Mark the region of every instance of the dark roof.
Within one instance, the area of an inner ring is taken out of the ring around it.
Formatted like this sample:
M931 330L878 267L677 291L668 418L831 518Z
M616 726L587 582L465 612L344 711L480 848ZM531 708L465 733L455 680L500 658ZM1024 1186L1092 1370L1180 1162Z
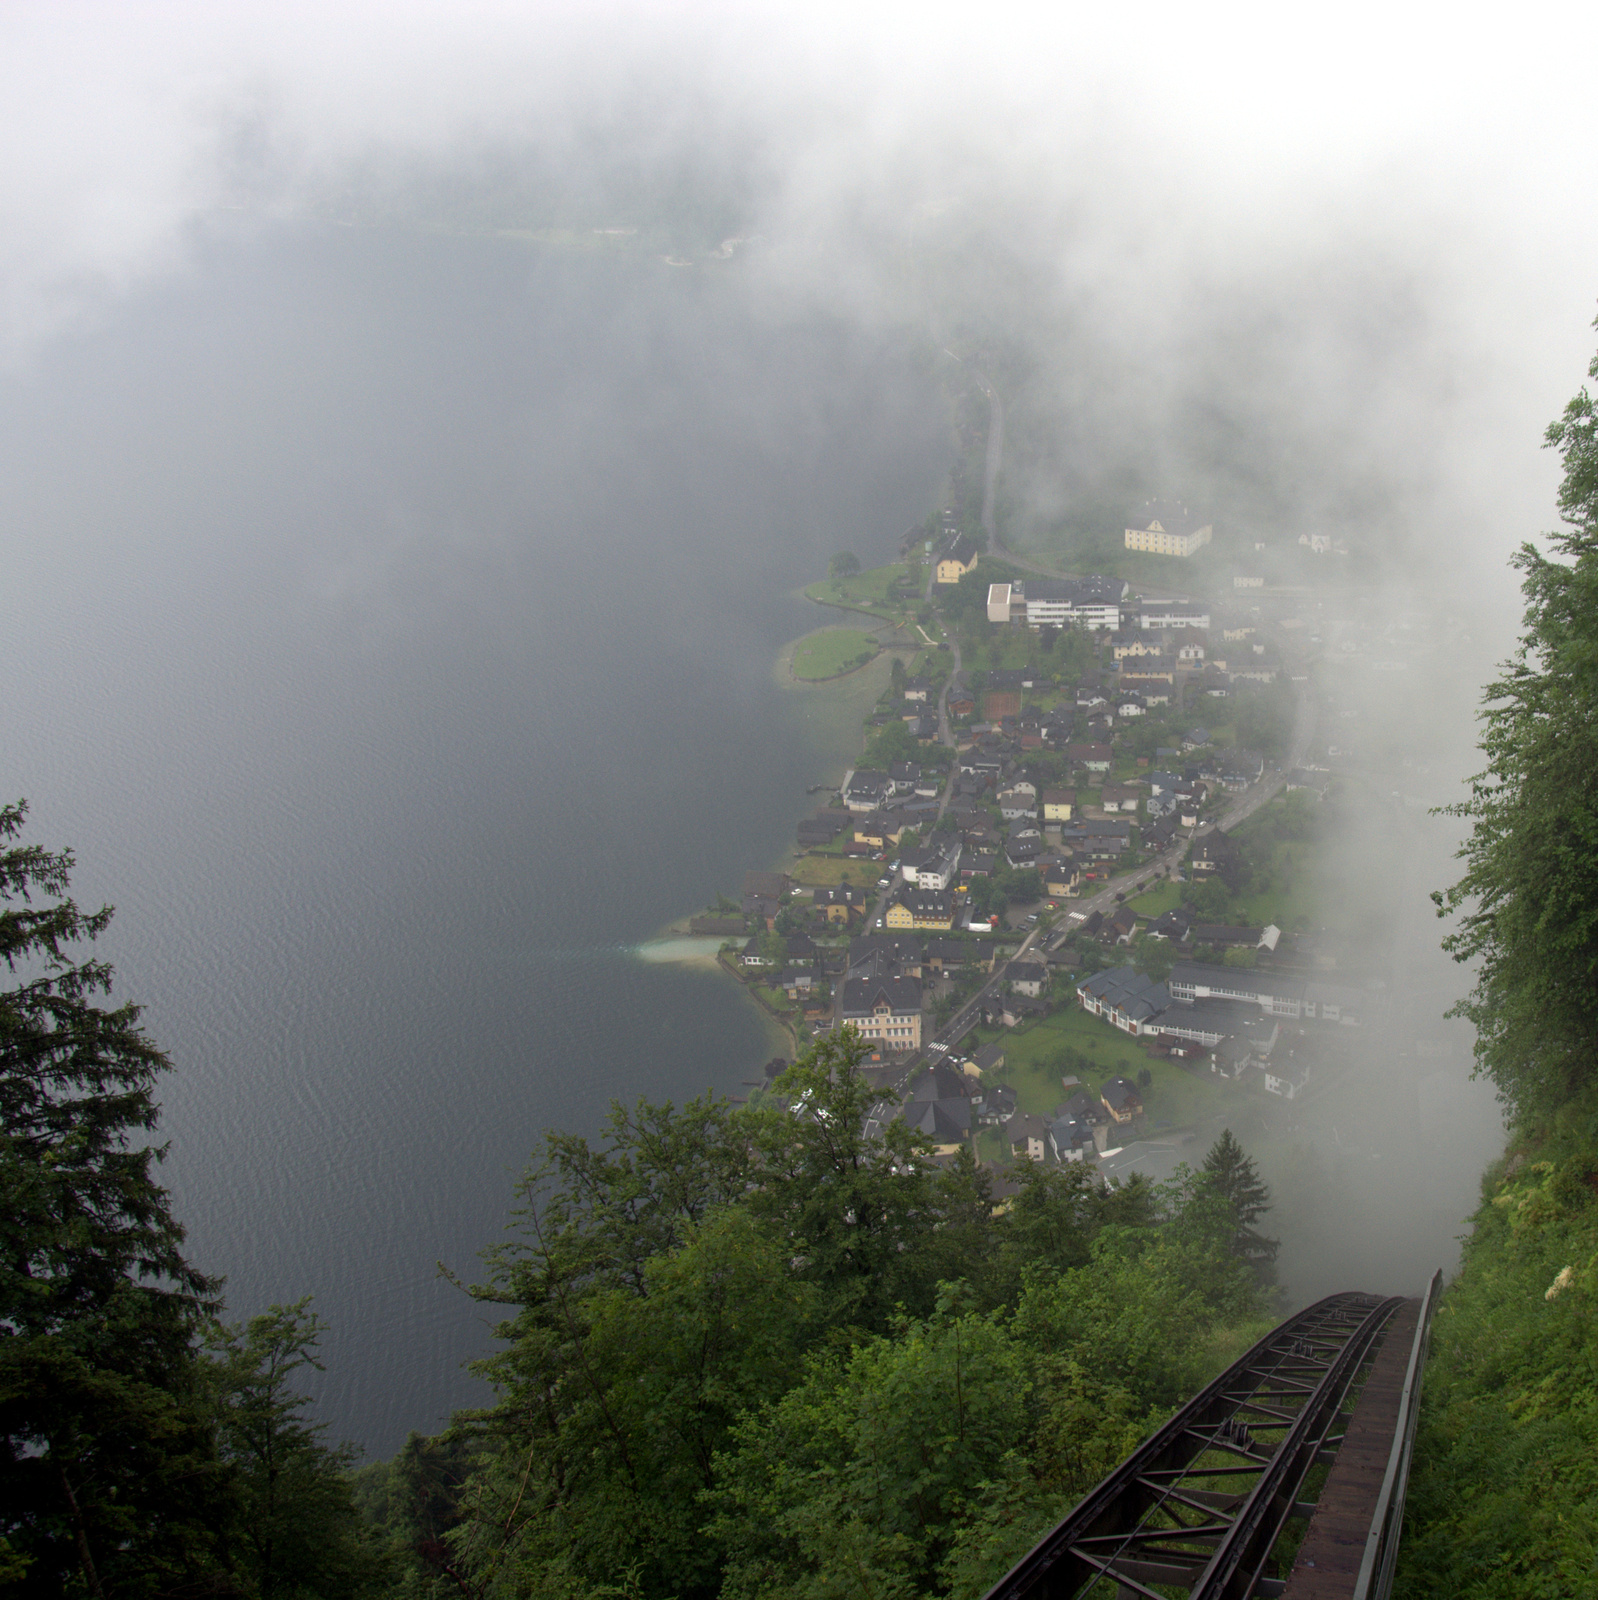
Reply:
M1141 1107L1141 1097L1135 1085L1125 1078L1117 1076L1108 1081L1101 1089L1101 1097L1106 1104L1117 1110L1125 1110L1134 1106Z

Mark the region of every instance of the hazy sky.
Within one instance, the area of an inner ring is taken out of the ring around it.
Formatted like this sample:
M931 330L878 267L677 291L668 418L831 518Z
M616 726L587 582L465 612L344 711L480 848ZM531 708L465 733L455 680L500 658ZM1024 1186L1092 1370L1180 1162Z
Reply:
M183 271L197 231L223 206L272 217L360 187L447 185L538 153L558 173L606 162L636 168L643 189L688 164L702 188L722 187L765 241L770 282L866 318L902 316L907 298L896 255L918 227L979 215L1027 319L1042 307L1087 319L1155 387L1213 369L1241 322L1259 357L1237 382L1240 426L1257 427L1291 387L1299 432L1329 441L1344 463L1425 455L1426 513L1446 543L1463 531L1484 579L1517 540L1547 523L1555 467L1534 442L1583 373L1598 282L1598 119L1587 76L1598 39L1591 7L1083 8L703 4L279 3L10 5L0 10L0 352L21 360L150 279ZM1385 299L1402 330L1358 325L1367 304Z

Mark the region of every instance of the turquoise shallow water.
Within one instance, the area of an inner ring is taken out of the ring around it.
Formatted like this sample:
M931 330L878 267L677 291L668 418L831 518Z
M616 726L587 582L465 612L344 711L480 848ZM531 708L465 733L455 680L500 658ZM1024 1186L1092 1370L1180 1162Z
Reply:
M781 849L813 783L835 758L839 726L774 681L773 656L817 614L787 596L842 545L884 558L929 503L946 460L943 416L903 350L746 294L739 264L715 277L636 261L550 258L504 242L299 230L204 241L190 272L0 379L0 670L0 784L34 802L33 838L78 848L78 898L119 906L105 950L177 1066L164 1091L167 1178L199 1264L227 1275L235 1314L311 1292L332 1329L318 1405L335 1432L382 1454L480 1394L459 1363L487 1347L489 1320L436 1275L439 1260L467 1276L504 1223L515 1176L544 1127L594 1128L609 1098L737 1089L769 1052L764 1027L732 986L700 966L640 959L635 947Z

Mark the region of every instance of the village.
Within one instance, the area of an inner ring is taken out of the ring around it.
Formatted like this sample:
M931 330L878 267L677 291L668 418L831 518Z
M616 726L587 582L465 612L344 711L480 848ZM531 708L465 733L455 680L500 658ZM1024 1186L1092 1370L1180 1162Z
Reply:
M866 719L863 756L796 830L794 856L779 870L747 872L737 901L724 895L689 927L722 940L720 962L787 1031L795 1048L839 1030L852 1029L871 1050L864 1069L885 1091L879 1115L904 1117L946 1161L969 1149L1002 1189L1014 1161L1103 1161L1138 1140L1179 1135L1239 1096L1294 1100L1338 1059L1337 1039L1374 1020L1385 1000L1378 983L1338 981L1339 951L1317 930L1312 849L1329 770L1308 764L1313 720L1293 619L1263 609L1253 581L1238 582L1225 602L1140 594L1121 576L1041 577L990 553L947 512L929 538L905 541L902 563L867 571L845 554L810 598L873 618L893 650L889 683ZM1183 558L1207 546L1211 531L1177 507L1149 505L1126 531L1126 548ZM842 676L875 657L850 645ZM766 1084L787 1061L768 1063Z

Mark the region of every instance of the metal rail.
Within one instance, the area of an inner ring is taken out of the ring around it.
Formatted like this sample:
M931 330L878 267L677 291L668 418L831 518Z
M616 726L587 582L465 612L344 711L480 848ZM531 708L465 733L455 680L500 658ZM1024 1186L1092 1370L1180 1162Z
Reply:
M1351 1600L1386 1600L1391 1589L1401 1533L1408 1477L1419 1413L1419 1403L1430 1325L1443 1279L1440 1271L1434 1273L1422 1302L1400 1397L1392 1447Z
M1239 1600L1282 1594L1283 1580L1268 1572L1273 1549L1287 1522L1312 1516L1315 1506L1299 1498L1312 1467L1329 1464L1342 1440L1345 1403L1402 1300L1347 1292L1318 1302L1284 1322L1189 1402L1096 1488L989 1593L988 1600L1110 1600L1110 1596L1168 1600L1174 1591L1195 1600Z

